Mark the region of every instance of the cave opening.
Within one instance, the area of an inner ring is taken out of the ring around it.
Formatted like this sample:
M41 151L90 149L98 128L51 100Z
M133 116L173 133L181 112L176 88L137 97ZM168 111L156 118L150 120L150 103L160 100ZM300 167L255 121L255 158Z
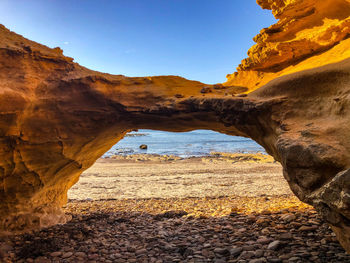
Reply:
M169 198L214 198L228 196L243 196L256 197L268 195L277 195L281 193L292 194L287 183L283 178L281 165L265 152L264 148L252 140L244 137L232 136L209 130L197 130L186 132L169 132L153 130L141 129L130 132L107 152L91 167L80 176L79 182L68 191L68 198L72 200L109 200Z
M213 262L218 258L222 260L217 262L234 262L238 259L247 259L271 258L279 262L279 254L298 253L305 247L318 242L334 242L335 237L313 209L298 200L291 192L286 181L283 177L281 165L263 151L263 148L250 139L225 135L211 131L201 130L179 133L145 130L138 130L130 133L92 166L81 175L80 180L68 193L70 200L65 208L66 212L73 215L72 226L79 225L76 218L93 226L85 229L91 235L99 236L108 228L108 233L115 233L116 251L123 256L139 251L150 251L156 255L169 254L183 262L192 258L207 259L211 261L193 261L196 262ZM334 248L343 256L345 255L338 244ZM147 145L147 149L139 149L142 144ZM327 255L322 250L319 254ZM111 259L117 259L112 254Z

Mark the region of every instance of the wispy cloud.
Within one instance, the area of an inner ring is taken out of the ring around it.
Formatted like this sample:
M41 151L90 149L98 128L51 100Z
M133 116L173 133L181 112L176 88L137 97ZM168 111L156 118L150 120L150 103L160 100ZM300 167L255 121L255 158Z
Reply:
M69 43L70 42L67 41L63 42L65 45L68 45Z

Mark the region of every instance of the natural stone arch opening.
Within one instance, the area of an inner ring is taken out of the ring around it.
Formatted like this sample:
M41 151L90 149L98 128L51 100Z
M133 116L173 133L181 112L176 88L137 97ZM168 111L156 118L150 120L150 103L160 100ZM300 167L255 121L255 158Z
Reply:
M78 179L80 174L92 164L129 131L133 129L150 128L168 131L187 131L195 129L209 129L227 134L252 138L265 148L276 160L281 162L284 168L284 174L294 192L300 199L316 206L334 226L340 236L347 233L339 231L344 227L346 210L340 212L339 208L334 209L336 199L330 200L328 191L340 192L335 187L339 183L329 180L337 173L347 168L347 151L339 144L334 144L334 139L324 141L329 131L317 125L317 117L320 113L320 105L329 105L337 91L327 89L336 82L338 91L348 86L349 76L349 60L344 62L280 78L246 97L224 97L216 92L215 86L210 86L176 77L128 78L121 76L110 76L88 71L80 66L60 60L54 60L48 64L64 71L68 64L84 77L69 79L63 77L58 80L44 83L32 90L27 90L32 93L33 99L30 104L18 90L9 92L3 98L4 107L13 111L26 113L14 115L10 112L6 113L4 127L10 128L1 143L4 157L2 164L3 185L1 215L1 225L3 230L20 230L64 222L64 217L59 209L66 201L66 192ZM19 72L24 69L18 67L18 54L10 52L13 63L9 70L16 67ZM333 109L323 108L324 112L343 115L338 106L333 106ZM203 96L199 95L204 87L209 87L214 92ZM304 98L310 98L320 93L325 95L317 98L317 104L311 99L305 102ZM25 55L26 62L33 64L31 55ZM334 180L344 180L346 173L338 178ZM13 80L20 87L24 85L17 80ZM295 131L303 127L302 134ZM184 98L177 98L179 93L183 94ZM347 119L337 118L342 123ZM333 185L323 188L328 182ZM343 245L347 239L343 236ZM50 72L42 72L45 76Z
M41 105L27 108L25 116L20 116L21 132L16 135L16 130L10 131L15 134L2 141L3 149L7 148L2 170L3 174L10 170L12 175L4 178L4 186L2 209L2 228L8 230L21 230L63 222L65 217L60 213L60 206L66 202L66 192L78 179L81 172L89 167L127 132L133 129L150 128L168 131L187 131L195 129L209 129L231 135L250 137L259 143L284 166L284 174L295 194L302 200L314 205L325 215L333 215L325 218L337 225L342 224L345 217L331 208L333 200L329 203L328 193L337 182L332 182L328 179L338 172L346 169L345 151L334 144L330 145L323 140L328 136L319 137L314 132L316 119L314 117L319 108L320 100L316 105L312 99L306 105L303 97L312 97L312 91L303 89L304 85L310 85L319 92L324 92L325 97L319 97L326 106L329 98L333 99L334 91L328 92L328 86L336 81L339 89L348 85L349 61L341 63L285 77L245 97L219 98L215 92L206 96L192 97L188 93L200 93L201 88L210 86L176 77L132 78L104 76L99 75L59 82L34 90L39 98L31 105ZM25 102L13 104L15 97L11 92L7 99L7 107L24 107ZM294 130L303 118L306 128L301 137L295 135ZM188 94L183 98L176 98L179 92ZM310 110L304 112L300 118L300 110L304 107ZM315 83L315 75L324 81ZM286 87L296 88L302 83L297 92ZM331 187L322 188L329 180ZM171 88L175 81L177 87L174 91ZM7 122L8 127L12 127L8 121L14 121L10 118ZM342 181L346 173L337 179ZM157 97L153 92L157 86ZM316 106L317 111L309 111ZM39 120L41 125L34 125ZM313 134L311 142L309 134ZM318 132L324 131L319 127Z
M235 137L206 130L197 130L185 133L173 133L150 130L141 130L128 136L119 142L92 166L81 174L79 181L68 192L68 198L75 200L90 200L162 198L185 198L190 197L201 198L208 197L212 198L224 196L250 196L291 194L287 183L283 178L280 164L275 163L273 158L265 153L264 149L251 140L243 137ZM141 144L147 144L148 150L138 148ZM269 180L264 182L263 177Z

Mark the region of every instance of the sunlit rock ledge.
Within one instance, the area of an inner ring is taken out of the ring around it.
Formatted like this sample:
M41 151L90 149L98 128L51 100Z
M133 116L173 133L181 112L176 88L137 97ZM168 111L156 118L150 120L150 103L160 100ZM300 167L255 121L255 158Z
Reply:
M81 173L89 167L113 145L132 129L148 128L170 131L187 131L195 129L210 129L228 134L249 137L261 144L284 167L284 175L294 193L303 201L314 206L334 230L343 246L350 252L350 205L348 180L350 160L349 121L350 58L349 26L350 2L343 0L291 0L259 1L261 6L272 10L279 22L268 29L264 29L255 39L257 43L249 52L249 58L243 61L237 72L229 76L225 84L209 85L175 76L146 77L130 78L120 75L111 75L89 70L73 62L72 58L65 57L59 48L52 49L26 39L10 31L4 27L0 27L0 194L0 228L4 232L16 233L60 223L64 223L66 219L59 208L67 202L67 191L78 179Z

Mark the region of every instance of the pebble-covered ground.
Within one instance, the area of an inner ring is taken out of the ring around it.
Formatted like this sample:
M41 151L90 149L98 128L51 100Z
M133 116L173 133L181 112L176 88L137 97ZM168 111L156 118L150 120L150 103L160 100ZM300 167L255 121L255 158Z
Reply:
M29 234L15 236L0 240L1 262L107 262L112 263L137 262L239 262L243 263L278 262L350 262L350 256L346 254L327 225L323 222L312 208L301 203L294 196L286 196L234 197L166 199L84 201L70 201L64 210L73 217L66 225L60 225Z

